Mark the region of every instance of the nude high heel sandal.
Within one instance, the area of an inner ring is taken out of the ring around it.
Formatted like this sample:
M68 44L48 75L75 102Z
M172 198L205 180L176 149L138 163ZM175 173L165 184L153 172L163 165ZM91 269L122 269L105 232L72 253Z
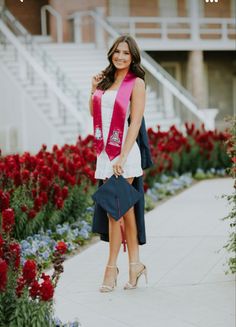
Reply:
M116 276L115 276L113 285L108 285L102 284L99 289L101 293L102 292L110 292L114 290L115 286L117 286L117 277L119 273L119 270L117 266L113 266L107 265L108 268L116 268Z
M136 289L138 284L138 281L141 275L144 274L146 282L146 287L148 282L147 275L147 269L145 265L143 263L142 266L143 264L143 269L139 272L137 273L136 278L135 284L133 286L131 283L127 282L124 287L124 290ZM141 264L140 262L130 262L130 265L136 265Z

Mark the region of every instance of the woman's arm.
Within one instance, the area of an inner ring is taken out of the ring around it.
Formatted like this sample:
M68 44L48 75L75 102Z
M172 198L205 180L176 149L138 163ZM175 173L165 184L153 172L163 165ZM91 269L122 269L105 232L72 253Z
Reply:
M93 116L93 107L92 98L93 94L95 91L97 87L98 83L100 83L100 82L104 77L103 72L100 72L100 73L92 77L92 82L90 95L89 99L89 103L90 115Z
M93 118L93 105L92 101L93 93L95 91L91 90L90 96L89 99L89 104L90 114Z
M117 161L113 166L113 170L114 168L120 176L124 172L122 167L126 160L129 153L137 138L142 121L143 116L145 107L145 85L144 81L140 78L136 78L134 87L132 92L131 103L130 114L131 122L129 126L128 130L122 149Z

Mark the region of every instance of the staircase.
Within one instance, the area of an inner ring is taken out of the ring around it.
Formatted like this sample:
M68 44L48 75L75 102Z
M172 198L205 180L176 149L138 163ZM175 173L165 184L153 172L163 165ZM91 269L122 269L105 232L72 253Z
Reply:
M15 50L13 46L9 45L5 49L3 45L0 45L0 58L1 62L14 78L22 88L28 97L32 99L35 104L37 108L45 117L50 123L52 128L55 128L59 134L61 134L65 143L75 142L77 137L80 132L81 134L82 116L81 118L81 122L76 121L74 115L67 111L65 106L57 99L48 86L44 81L40 78L29 68L28 72L23 70L26 68L22 66L21 59L16 57Z
M64 73L46 53L39 44L51 43L50 38L41 36L32 37L19 22L16 27L20 33L14 32L12 27L10 31L9 25L15 23L14 18L8 11L8 16L1 15L5 20L0 19L0 62L22 89L26 96L31 98L37 109L36 110L42 114L49 124L51 129L55 130L55 134L61 135L62 143L75 143L79 134L83 136L87 135L90 130L87 123L89 118L88 113L82 110L84 101L80 96L79 92L66 77Z

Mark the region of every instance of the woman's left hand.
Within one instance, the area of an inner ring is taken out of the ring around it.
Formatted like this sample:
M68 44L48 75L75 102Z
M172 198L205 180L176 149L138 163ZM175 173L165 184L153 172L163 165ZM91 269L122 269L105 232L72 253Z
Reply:
M118 176L123 174L124 173L123 168L124 162L125 160L120 157L119 157L115 164L113 166L113 171L114 175L118 178Z

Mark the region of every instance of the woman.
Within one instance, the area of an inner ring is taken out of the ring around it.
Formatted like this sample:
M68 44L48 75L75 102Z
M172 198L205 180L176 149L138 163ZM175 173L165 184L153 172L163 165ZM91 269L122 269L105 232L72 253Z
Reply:
M95 178L99 180L99 186L114 174L117 178L120 174L131 184L143 193L142 182L143 169L152 165L146 135L142 139L140 132L146 133L143 116L145 105L145 86L144 77L145 73L140 64L140 52L134 39L130 36L119 36L108 52L109 67L97 75L93 76L90 103L90 112L93 117L95 142L97 153L97 160ZM93 223L93 231L101 233L101 239L109 242L109 256L104 275L104 279L99 291L104 292L112 291L117 282L118 269L116 263L122 240L122 235L120 231L120 222L124 228L128 248L129 262L129 281L125 284L124 289L136 289L139 277L144 274L147 282L147 267L139 261L139 244L146 244L144 217L144 198L136 206L129 209L117 223L107 212L105 218L101 208L96 208Z

